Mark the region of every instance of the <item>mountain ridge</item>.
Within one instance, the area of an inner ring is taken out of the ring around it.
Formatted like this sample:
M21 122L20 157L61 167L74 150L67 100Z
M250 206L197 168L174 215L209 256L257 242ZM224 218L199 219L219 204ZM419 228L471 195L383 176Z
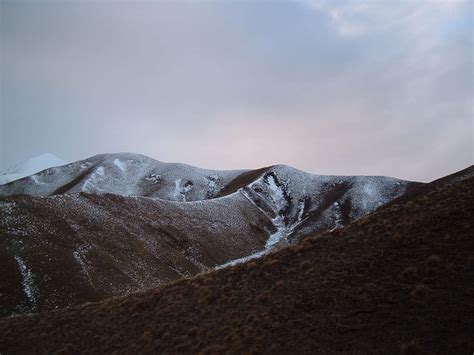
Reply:
M131 159L136 159L137 161L144 160L148 161L157 165L162 165L170 167L175 167L194 170L198 171L204 174L207 173L233 173L237 174L242 173L255 173L259 171L266 171L277 168L289 169L301 173L313 176L324 176L336 178L340 177L343 178L348 176L365 177L372 177L394 179L416 183L419 182L400 179L394 177L381 175L332 175L309 173L303 170L284 164L277 164L255 169L235 169L221 170L201 168L190 164L175 162L165 162L137 153L124 152L122 153L109 153L97 154L87 158L64 164L61 168L83 164L90 165L93 163L99 163L105 159L111 160L112 159L126 160ZM37 175L34 179L38 179L43 175L50 175L55 172L46 172L46 170L56 170L55 167L51 167L22 178L22 180L32 179L32 175ZM12 194L7 187L0 187L0 193L4 195ZM14 184L18 184L18 181L13 181ZM18 192L22 194L26 192Z

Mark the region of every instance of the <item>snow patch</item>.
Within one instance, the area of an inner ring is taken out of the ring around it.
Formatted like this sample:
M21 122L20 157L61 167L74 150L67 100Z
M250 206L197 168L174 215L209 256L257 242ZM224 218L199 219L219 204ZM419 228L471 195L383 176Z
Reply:
M115 160L114 158L113 164L118 167L121 171L125 171L126 170L126 166L125 165L120 159L116 158Z
M284 191L281 185L277 185L277 183L274 176L269 174L266 178L269 188L271 193L270 196L272 199L278 212L282 211L283 209L287 207L287 200L286 200Z
M177 198L182 198L180 199L184 202L186 201L186 197L185 194L183 194L181 187L181 178L175 180L175 196L176 194Z
M264 249L248 256L230 261L226 263L216 267L218 269L239 264L254 259L261 257L274 249L274 247L283 241L286 241L294 226L288 225L285 223L284 216L285 211L290 206L287 198L285 189L288 183L279 183L275 173L264 175L263 180L268 187L267 195L265 195L263 190L257 188L256 191L261 191L260 195L268 197L272 203L273 210L275 214L275 218L269 218L276 229L276 232L270 235L266 242ZM239 191L268 217L268 214L258 206L244 189L240 189ZM304 211L304 200L303 203L301 211Z
M192 190L193 188L193 183L190 181L186 181L183 185L181 177L180 179L175 180L175 196L177 196L177 198L181 198L182 202L186 202L187 200L186 194Z
M23 290L28 299L30 305L33 310L36 308L37 298L37 291L36 287L34 283L34 276L30 269L26 265L23 259L19 256L15 256L15 259L18 265L20 272L22 276L22 284Z
M343 227L342 211L340 203L336 201L333 205L334 226L335 227L330 230L332 231Z
M292 227L292 230L298 225L302 223L304 219L305 218L303 218L307 208L307 204L308 198L309 197L305 196L304 197L299 199L297 208L298 210L297 220L296 221Z
M91 247L86 245L79 247L78 250L77 250L73 252L73 256L77 262L78 262L81 267L83 273L84 273L88 280L90 284L94 287L90 274L88 266L85 259L85 254L90 248Z

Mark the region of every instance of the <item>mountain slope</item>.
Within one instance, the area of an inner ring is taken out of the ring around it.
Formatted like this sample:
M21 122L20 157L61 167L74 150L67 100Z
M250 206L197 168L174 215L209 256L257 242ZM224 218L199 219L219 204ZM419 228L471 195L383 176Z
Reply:
M271 222L241 194L207 201L203 209L202 202L181 203L137 197L133 198L109 194L100 195L80 193L61 196L38 197L32 196L18 196L0 199L0 268L3 274L0 289L0 316L54 309L128 293L153 287L184 277L188 277L231 260L243 257L263 249L268 236L275 231Z
M284 165L278 165L255 170L211 171L180 164L162 163L140 155L128 153L96 156L82 161L51 169L0 187L0 225L0 267L6 279L0 286L0 316L50 310L89 301L93 301L154 287L213 268L245 261L299 240L312 233L339 228L373 211L419 184L386 177L312 175Z
M118 352L122 353L255 351L262 352L349 352L353 353L398 352L469 353L474 348L474 313L474 279L472 251L474 247L472 216L474 212L474 177L446 186L435 186L410 200L388 206L343 228L305 240L302 244L277 251L258 260L180 281L146 292L43 314L0 320L0 352L34 352L50 353L56 351Z

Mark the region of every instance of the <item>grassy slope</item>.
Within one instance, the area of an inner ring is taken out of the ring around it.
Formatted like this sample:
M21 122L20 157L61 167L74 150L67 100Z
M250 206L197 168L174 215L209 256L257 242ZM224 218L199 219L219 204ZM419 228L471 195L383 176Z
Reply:
M254 351L266 351L375 352L419 351L469 353L474 349L474 261L473 252L474 178L446 187L437 187L402 204L394 204L353 223L346 228L305 240L301 245L280 250L257 261L179 281L151 291L43 314L0 320L0 352L36 351L49 353L60 349L68 351L86 350L94 352L125 352Z

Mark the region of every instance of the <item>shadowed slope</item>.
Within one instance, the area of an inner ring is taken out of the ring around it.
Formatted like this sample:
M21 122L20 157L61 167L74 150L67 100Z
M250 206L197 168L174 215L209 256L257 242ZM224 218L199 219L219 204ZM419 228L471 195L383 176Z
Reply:
M138 197L134 198L108 194L100 195L80 193L45 197L27 196L16 196L0 199L0 267L2 278L0 285L0 316L48 310L126 294L153 287L184 277L188 277L236 258L244 257L263 248L265 242L274 229L272 223L242 195L238 193L224 198L194 203L182 203Z
M250 184L256 180L265 173L271 169L271 167L265 167L259 169L248 171L241 174L232 180L225 186L219 191L216 197L220 197L228 195L236 191L241 188L243 188Z
M472 252L474 245L472 218L474 211L474 177L450 186L436 187L411 201L386 207L341 229L305 240L301 245L283 249L258 260L173 283L155 290L54 312L10 319L0 320L0 351L4 353L24 351L50 353L57 350L103 352L137 352L256 351L276 352L303 351L371 353L375 352L426 351L440 353L471 353L474 346L474 273Z

